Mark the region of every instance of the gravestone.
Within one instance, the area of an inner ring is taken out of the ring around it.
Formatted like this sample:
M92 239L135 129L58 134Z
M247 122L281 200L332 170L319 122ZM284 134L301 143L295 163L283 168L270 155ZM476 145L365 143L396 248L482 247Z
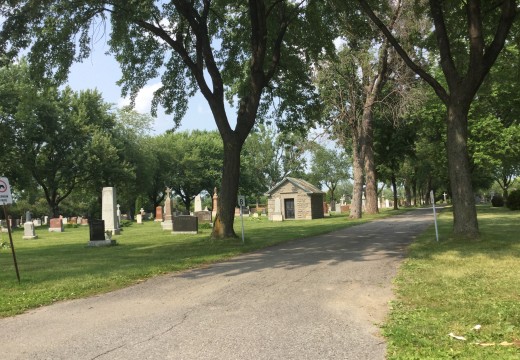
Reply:
M39 227L42 226L42 222L41 219L35 219L34 218L33 223L35 227Z
M173 218L173 229L172 234L198 234L198 218L195 216L185 215L181 215Z
M137 224L141 224L142 226L143 222L143 216L141 214L137 214L136 217Z
M197 212L202 211L202 200L200 195L196 195L194 201L194 212Z
M62 221L63 225L67 225L68 223L68 218L64 217L63 216Z
M163 220L163 210L162 206L157 206L156 208L155 221L158 222L162 222Z
M105 229L105 224L104 220L96 219L92 219L89 223L90 240L87 246L95 247L115 245L116 241L111 239L111 232L107 233Z
M81 225L84 226L88 226L89 224L89 219L87 218L82 218L81 221Z
M51 218L49 222L49 232L63 232L63 222L61 218Z
M72 217L68 219L68 222L73 225L77 225L77 217Z
M90 222L89 227L90 237L90 241L104 241L105 239L105 229L104 220L94 219Z
M330 216L329 209L329 207L327 203L325 202L323 202L323 208L324 216Z
M212 219L212 213L209 211L199 211L194 213L194 215L198 218L198 222L201 223L211 223Z
M272 215L271 216L271 220L274 221L283 221L283 216L281 212L281 198L278 197L274 199L274 211Z
M79 216L78 215L76 222L77 225L81 225L82 223L83 217Z
M171 199L170 195L171 193L171 189L167 187L166 192L165 202L164 209L164 220L161 224L163 230L167 230L171 231L173 228L173 208Z
M111 231L112 235L116 235L120 234L120 228L117 215L116 204L116 189L113 187L104 187L102 193L102 218L105 222L105 231Z
M9 215L8 219L11 229L17 228L18 226L18 222L17 220L19 219L11 219L13 218Z
M7 233L8 232L7 221L5 220L0 220L0 224L1 232Z
M331 200L330 207L330 211L331 211L335 212L336 210L336 204L335 200Z
M43 221L43 225L47 225L49 221L49 216L44 216Z
M37 239L37 235L35 233L35 229L34 224L32 221L28 221L24 223L24 232L23 239Z

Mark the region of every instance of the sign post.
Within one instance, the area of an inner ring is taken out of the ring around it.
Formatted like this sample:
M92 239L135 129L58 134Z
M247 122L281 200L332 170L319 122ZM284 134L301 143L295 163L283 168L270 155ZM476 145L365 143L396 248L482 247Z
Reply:
M18 281L20 284L20 277L16 258L14 244L13 245L11 226L8 216L7 207L8 204L12 204L12 200L11 191L8 179L4 177L0 177L0 203L3 204L4 211L4 215L6 220L8 231L12 253L15 268Z
M436 239L437 243L439 240L438 229L437 225L437 221L435 205L435 202L434 193L432 189L430 192L430 197L433 209L434 221L435 225Z
M241 223L242 231L242 240L243 244L245 243L244 238L244 232L243 213L243 206L245 206L245 196L241 195L238 195L238 204L240 208Z

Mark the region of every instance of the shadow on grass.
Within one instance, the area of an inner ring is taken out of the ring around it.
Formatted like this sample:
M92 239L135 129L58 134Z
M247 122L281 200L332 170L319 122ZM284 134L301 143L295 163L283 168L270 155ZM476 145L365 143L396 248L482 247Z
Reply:
M439 233L440 241L436 243L434 230L430 229L413 247L410 257L420 259L428 259L440 254L448 252L454 252L459 256L463 258L472 257L476 255L483 255L492 258L498 258L514 256L519 258L520 254L520 211L511 211L506 208L496 208L489 206L477 206L480 237L476 240L470 240L466 238L457 237L452 233L453 219L452 208L447 209L442 215L439 220Z

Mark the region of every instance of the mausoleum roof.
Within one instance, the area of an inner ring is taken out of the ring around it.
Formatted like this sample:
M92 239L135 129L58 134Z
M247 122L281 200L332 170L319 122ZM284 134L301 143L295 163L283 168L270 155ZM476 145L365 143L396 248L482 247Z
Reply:
M279 188L288 182L295 186L299 188L303 191L308 194L315 194L313 193L321 194L325 193L319 189L315 186L308 182L302 179L295 178L289 177L284 178L264 194L268 196L273 194Z

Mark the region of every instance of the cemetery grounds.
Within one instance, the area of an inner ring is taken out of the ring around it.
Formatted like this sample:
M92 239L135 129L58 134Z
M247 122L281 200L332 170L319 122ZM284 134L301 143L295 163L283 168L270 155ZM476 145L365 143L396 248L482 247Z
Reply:
M387 321L381 325L388 344L387 359L520 359L520 243L520 212L483 206L478 208L481 239L473 242L451 237L452 214L449 208L443 211L439 218L440 241L436 243L433 225L411 245L395 282L396 299L390 305L390 311ZM384 209L381 214L366 217L360 220L349 220L347 215L338 215L318 220L302 221L269 222L266 218L245 218L245 240L210 241L210 226L200 226L198 235L173 235L168 231L162 231L160 224L149 220L142 225L126 222L121 235L113 237L119 242L117 246L96 248L87 246L89 235L88 226L66 225L64 233L50 233L45 227L37 228L38 240L22 240L23 229L14 230L13 237L22 283L17 282L10 249L0 246L0 317L14 316L30 309L64 300L85 297L110 291L134 284L156 275L205 266L234 256L295 239L321 234L403 212ZM0 245L10 242L6 233L2 233ZM235 221L236 233L240 234L240 218Z

